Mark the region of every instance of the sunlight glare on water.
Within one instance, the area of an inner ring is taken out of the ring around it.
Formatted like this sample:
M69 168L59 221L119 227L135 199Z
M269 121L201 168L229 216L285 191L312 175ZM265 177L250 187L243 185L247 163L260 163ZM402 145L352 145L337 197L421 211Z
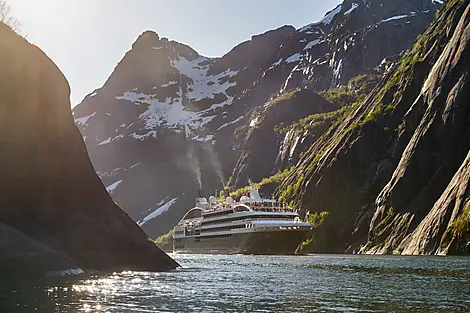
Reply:
M0 284L0 312L110 312L114 313L143 312L468 312L470 305L470 259L462 257L415 257L381 256L324 255L285 257L281 256L172 255L184 267L175 271L160 273L134 272L115 273L104 277L73 278L31 283Z

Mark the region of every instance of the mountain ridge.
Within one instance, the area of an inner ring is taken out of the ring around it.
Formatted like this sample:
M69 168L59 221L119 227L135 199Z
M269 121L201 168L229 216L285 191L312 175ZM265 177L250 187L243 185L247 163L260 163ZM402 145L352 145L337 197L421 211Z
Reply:
M102 88L93 93L74 109L74 117L84 137L95 168L115 200L136 220L145 220L144 212L164 212L142 226L147 233L154 236L164 233L192 206L201 182L206 191L223 189L244 152L244 135L240 128L256 129L255 117L250 115L274 100L278 96L296 89L310 89L317 92L347 84L351 78L366 73L381 63L384 58L391 58L410 47L415 37L428 26L439 6L430 1L413 1L405 6L399 5L404 1L384 2L382 7L368 8L365 2L348 0L331 11L319 22L297 29L287 26L253 36L252 40L242 43L220 58L206 58L199 55L195 50L178 45L153 33L144 33L140 36L152 36L146 42L143 37L126 55ZM371 24L368 31L357 32L359 16L376 12L380 23ZM165 207L171 199L176 199L167 211L159 210L158 202ZM399 19L384 20L400 13L408 13ZM366 50L360 49L355 42L368 43ZM368 57L355 61L364 51L370 53ZM311 111L307 110L297 118L307 117ZM352 41L346 34L355 34ZM403 12L415 8L415 13ZM384 36L387 32L397 36Z

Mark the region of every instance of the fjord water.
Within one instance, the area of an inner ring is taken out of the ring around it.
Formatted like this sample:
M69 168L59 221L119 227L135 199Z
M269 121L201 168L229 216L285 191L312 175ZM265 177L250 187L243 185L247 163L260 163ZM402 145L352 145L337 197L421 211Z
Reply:
M0 282L0 312L115 312L120 313L137 312L359 312L470 312L470 257L412 257L390 256L324 255L300 256L254 256L172 255L184 267L176 271L161 273L127 272L102 276L48 280L40 282Z

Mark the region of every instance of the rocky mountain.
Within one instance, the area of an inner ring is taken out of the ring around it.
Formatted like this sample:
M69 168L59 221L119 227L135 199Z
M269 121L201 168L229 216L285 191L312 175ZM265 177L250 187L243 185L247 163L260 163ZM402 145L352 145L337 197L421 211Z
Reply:
M287 26L256 36L238 46L221 58L206 58L186 45L163 38L150 31L143 33L132 46L103 87L88 95L74 110L74 118L85 140L93 165L115 201L125 209L143 228L150 236L156 236L169 230L193 204L200 185L208 193L224 187L229 176L231 185L239 187L246 183L246 177L265 177L277 171L276 162L279 139L257 133L257 129L273 128L278 124L286 125L315 113L329 112L338 109L338 105L321 96L318 92L348 84L351 78L364 74L383 75L387 58L392 58L410 48L417 35L424 31L432 20L440 4L432 0L394 1L347 0L326 14L322 20L299 29ZM268 163L256 161L257 152L252 151L264 137L269 143ZM258 168L257 164L263 164L255 173L249 168ZM286 99L286 94L290 94L293 99ZM300 158L301 150L295 156Z
M64 76L56 66L41 50L13 32L8 26L0 22L0 130L2 147L0 161L0 185L2 192L0 203L0 274L3 279L13 276L26 275L47 275L80 273L84 270L118 271L125 270L163 270L175 268L178 264L155 246L129 216L114 203L93 169L81 136L74 122L70 109L70 88Z
M264 178L269 177L293 167L312 144L332 126L340 121L343 117L351 112L353 104L357 103L369 93L382 77L380 72L354 77L347 85L316 93L307 88L295 89L289 92L285 92L264 106L251 111L252 120L256 121L256 125L247 125L238 129L238 137L243 136L243 150L229 181L229 187L242 188L250 178L258 182Z
M278 195L294 203L305 211L328 211L329 215L322 230L316 234L312 250L326 252L343 252L413 254L469 254L470 212L469 158L470 145L469 64L470 1L448 0L430 27L416 42L411 50L407 52L399 63L376 87L361 104L357 106L336 126L327 132L311 146L278 190Z

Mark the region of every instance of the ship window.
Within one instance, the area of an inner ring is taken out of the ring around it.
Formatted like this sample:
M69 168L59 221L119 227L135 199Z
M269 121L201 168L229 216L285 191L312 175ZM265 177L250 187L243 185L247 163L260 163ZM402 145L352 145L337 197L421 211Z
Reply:
M206 225L222 224L231 221L238 221L242 220L251 219L276 220L293 220L294 216L278 215L272 215L268 216L264 215L252 215L248 216L242 216L234 218L221 219L213 221L202 221L202 225L208 226Z
M241 225L236 225L224 227L219 227L215 228L207 229L202 230L202 233L214 232L223 231L228 231L234 229L244 228L246 227L245 224L239 224Z
M211 239L216 239L229 238L233 236L230 234L225 234L223 235L219 235L209 236L201 237L201 239L207 241L213 242L215 241Z
M233 210L227 210L223 211L217 211L209 212L205 213L205 217L209 218L223 216L228 215L233 213Z

